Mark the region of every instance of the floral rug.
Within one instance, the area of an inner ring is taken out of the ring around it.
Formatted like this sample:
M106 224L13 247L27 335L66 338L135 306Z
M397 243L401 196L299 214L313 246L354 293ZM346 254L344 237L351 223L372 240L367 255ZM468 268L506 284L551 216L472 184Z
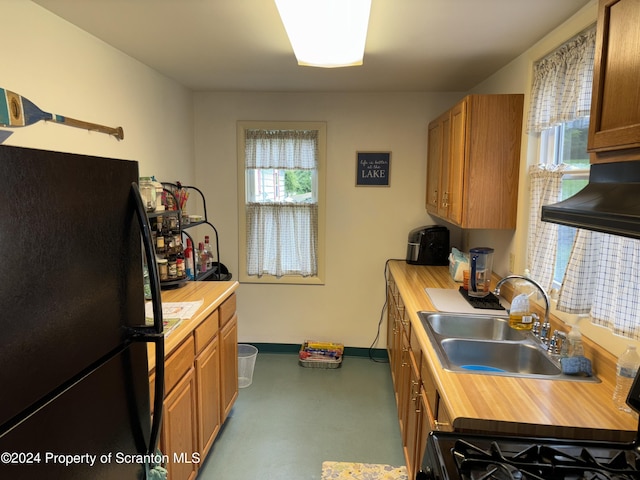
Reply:
M395 467L390 465L361 463L341 462L325 461L322 465L322 475L321 480L408 480L408 476L406 467Z

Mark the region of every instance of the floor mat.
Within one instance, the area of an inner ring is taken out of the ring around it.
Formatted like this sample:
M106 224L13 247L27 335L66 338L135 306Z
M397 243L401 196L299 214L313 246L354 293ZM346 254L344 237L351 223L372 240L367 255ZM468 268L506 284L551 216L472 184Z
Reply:
M322 465L322 475L321 480L408 480L408 476L406 467L395 467L390 465L361 463L341 462L325 461Z

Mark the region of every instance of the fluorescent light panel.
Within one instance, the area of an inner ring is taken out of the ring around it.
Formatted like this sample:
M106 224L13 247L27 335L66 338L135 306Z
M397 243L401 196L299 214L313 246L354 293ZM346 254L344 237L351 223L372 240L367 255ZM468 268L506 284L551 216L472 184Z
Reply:
M361 65L362 66L371 4L371 0L274 0L279 12L299 65L322 67L339 67Z

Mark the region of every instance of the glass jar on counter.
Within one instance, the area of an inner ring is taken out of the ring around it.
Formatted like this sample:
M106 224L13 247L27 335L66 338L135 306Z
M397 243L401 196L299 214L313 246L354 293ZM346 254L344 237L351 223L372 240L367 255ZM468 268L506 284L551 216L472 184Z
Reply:
M139 188L140 192L143 202L145 208L147 212L151 212L155 211L156 207L156 187L152 181L151 177L140 177L139 182Z
M158 269L158 273L160 278L160 281L165 281L169 280L168 269L168 263L167 259L159 258L157 258Z

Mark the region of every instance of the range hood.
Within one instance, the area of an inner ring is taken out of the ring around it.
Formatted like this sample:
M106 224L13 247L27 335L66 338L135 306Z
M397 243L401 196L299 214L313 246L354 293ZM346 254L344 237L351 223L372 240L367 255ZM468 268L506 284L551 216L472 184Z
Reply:
M542 221L560 224L622 236L640 239L640 160L631 161L595 164L591 165L588 185L573 196L561 202L542 207Z

